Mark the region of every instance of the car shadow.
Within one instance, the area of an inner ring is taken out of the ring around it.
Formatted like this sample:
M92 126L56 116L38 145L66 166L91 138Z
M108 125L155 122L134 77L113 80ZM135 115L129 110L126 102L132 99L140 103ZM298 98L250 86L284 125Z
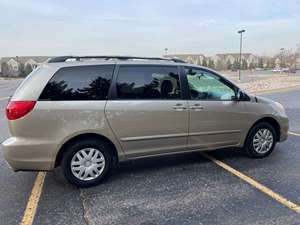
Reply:
M211 161L202 156L200 152L195 152L191 153L186 153L171 155L153 157L140 159L131 160L119 163L114 169L112 173L113 179L117 177L122 176L126 174L135 173L137 174L142 173L147 173L147 171L158 171L170 169L174 169L189 170L198 165L202 164L211 163ZM220 160L224 160L229 158L231 159L233 158L238 160L242 158L246 158L245 154L239 149L235 149L231 148L229 149L223 149L204 152Z
M114 171L114 173L123 173L141 171L139 172L150 170L160 170L165 168L178 167L182 167L195 164L208 162L207 161L207 160L201 156L197 151L197 153L193 152L195 153L188 153L172 155L160 156L153 157L140 159L131 160L123 162L120 162L116 167Z
M243 150L239 148L225 148L227 149L222 149L214 150L207 153L214 157L215 157L220 160L230 159L234 158L238 159L243 158L248 158Z
M159 172L163 173L168 170L173 170L186 171L195 169L195 167L199 166L203 166L206 164L211 164L211 161L202 156L200 152L193 152L191 153L185 153L170 155L160 156L138 159L136 159L118 163L113 169L110 178L104 182L107 183L116 182L117 180L124 179L128 176L132 175L135 176L148 176L152 173L156 173ZM233 159L238 160L242 158L246 158L245 154L239 149L231 148L223 149L204 152L220 160ZM60 167L55 169L53 174L49 174L48 178L55 180L55 183L65 184L63 185L69 186L68 182L64 178Z

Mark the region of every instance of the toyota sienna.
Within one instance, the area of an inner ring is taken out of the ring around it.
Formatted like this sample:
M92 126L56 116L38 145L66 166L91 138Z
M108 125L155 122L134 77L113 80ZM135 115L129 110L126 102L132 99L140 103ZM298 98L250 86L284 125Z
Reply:
M176 59L115 56L87 56L81 57L67 56L53 58L33 71L21 84L10 99L6 109L11 137L2 143L5 159L15 171L24 170L52 170L60 165L67 180L80 187L92 186L103 181L115 163L138 158L195 151L204 151L232 147L242 148L252 158L262 158L273 152L276 142L287 140L288 126L288 118L282 105L266 98L250 95L215 71Z

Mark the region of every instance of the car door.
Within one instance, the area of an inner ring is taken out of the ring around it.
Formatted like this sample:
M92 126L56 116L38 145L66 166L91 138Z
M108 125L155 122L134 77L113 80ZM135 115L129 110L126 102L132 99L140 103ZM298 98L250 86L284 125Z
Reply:
M117 72L112 86L113 90L112 98L107 103L105 111L109 123L112 129L128 157L143 157L141 156L160 154L182 150L187 147L188 125L188 119L187 100L183 100L182 97L180 78L177 66L134 65L120 65Z
M217 74L209 70L195 67L184 67L184 70L186 77L189 95L189 109L190 116L189 129L188 148L193 149L210 149L233 146L238 146L242 140L242 135L244 135L245 129L249 124L247 117L247 111L245 106L245 102L236 100L236 94L238 90L233 84Z

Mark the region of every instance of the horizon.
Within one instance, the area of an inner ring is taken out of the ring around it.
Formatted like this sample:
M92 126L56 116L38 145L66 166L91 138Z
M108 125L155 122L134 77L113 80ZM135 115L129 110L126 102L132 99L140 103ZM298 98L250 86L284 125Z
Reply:
M220 52L209 55L208 55L201 53L184 53L166 54L162 54L156 57L180 56L178 55L187 56L194 56L201 55L205 57L205 58L209 58L218 55L238 55L241 53L237 52ZM101 54L87 55L79 54L81 55L73 55L75 54L71 55L27 55L23 55L5 56L1 56L0 54L0 61L2 58L6 58L29 57L48 57L50 58L64 56L68 56L72 57L81 56L101 56ZM242 55L245 55L250 54L255 56L259 58L270 58L279 57L277 56L281 53L278 52L272 55L260 55L255 53L249 52L242 52ZM107 53L107 56L129 56L136 57L146 57L148 56L130 55L118 55L120 54L112 55L108 55Z
M229 0L225 2L214 0L208 2L204 1L189 0L184 2L167 0L162 2L155 0L150 3L145 1L126 0L121 2L111 2L107 0L99 1L95 0L83 3L78 0L61 2L57 0L40 2L35 0L25 0L21 2L6 0L0 0L0 24L3 26L0 45L0 55L4 57L50 55L111 55L160 56L165 54L164 49L169 48L168 54L202 54L210 56L222 53L239 51L239 36L236 32L240 29L247 29L243 36L243 51L262 56L271 56L279 53L281 48L296 50L300 43L300 13L300 2L295 0L282 1L276 0L259 1L259 0L245 1ZM232 13L232 8L236 9Z

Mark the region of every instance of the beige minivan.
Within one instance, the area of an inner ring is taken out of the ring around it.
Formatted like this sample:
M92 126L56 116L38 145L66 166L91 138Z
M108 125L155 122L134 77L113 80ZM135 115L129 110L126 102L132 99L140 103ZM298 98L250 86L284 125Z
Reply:
M78 186L85 187L100 183L108 174L114 164L121 161L146 157L195 151L204 151L232 147L243 148L248 155L255 158L265 157L272 152L277 142L286 140L288 131L288 119L282 105L268 99L247 94L230 81L214 71L207 68L189 64L177 59L112 56L96 56L74 57L55 57L32 72L17 89L7 105L7 115L11 137L2 143L5 158L14 170L51 170L60 165L67 180Z

